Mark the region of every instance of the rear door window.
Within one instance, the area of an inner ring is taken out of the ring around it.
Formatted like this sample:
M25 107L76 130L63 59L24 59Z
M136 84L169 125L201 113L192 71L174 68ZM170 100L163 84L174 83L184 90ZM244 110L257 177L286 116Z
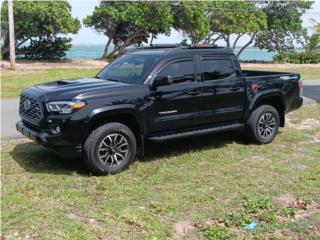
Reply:
M201 62L202 74L203 81L218 80L228 78L234 74L234 70L233 65L231 60L227 59L207 59L203 58Z

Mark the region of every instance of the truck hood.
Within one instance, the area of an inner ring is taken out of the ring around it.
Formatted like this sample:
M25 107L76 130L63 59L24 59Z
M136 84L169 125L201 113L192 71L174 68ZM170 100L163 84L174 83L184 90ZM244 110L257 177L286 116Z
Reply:
M110 81L97 78L80 78L78 79L70 79L54 81L42 84L36 85L32 87L25 90L24 93L29 93L46 101L57 100L65 100L74 98L80 95L83 95L92 92L100 91L104 91L108 89L123 87L130 85L125 83L120 82Z

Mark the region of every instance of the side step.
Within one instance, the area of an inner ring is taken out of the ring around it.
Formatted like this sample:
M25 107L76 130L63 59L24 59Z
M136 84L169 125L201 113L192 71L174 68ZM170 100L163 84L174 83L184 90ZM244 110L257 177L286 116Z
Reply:
M227 125L216 127L210 127L198 129L191 130L189 131L179 132L163 135L152 136L148 138L147 139L147 140L154 141L167 141L167 140L183 138L188 137L202 135L211 133L224 132L222 131L234 130L239 129L244 127L244 124L242 123L236 123L234 124Z

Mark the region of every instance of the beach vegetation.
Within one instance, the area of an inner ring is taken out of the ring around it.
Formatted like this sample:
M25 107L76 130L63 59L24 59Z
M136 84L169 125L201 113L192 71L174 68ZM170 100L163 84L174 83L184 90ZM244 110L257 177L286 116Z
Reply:
M67 37L67 34L71 33L76 34L80 28L80 20L72 17L70 4L65 0L59 1L14 1L13 8L14 16L15 44L18 57L41 59L57 59L65 56L66 52L71 48L71 38ZM3 43L1 49L1 54L3 58L9 58L9 43L8 20L7 1L3 1L1 8L1 39Z

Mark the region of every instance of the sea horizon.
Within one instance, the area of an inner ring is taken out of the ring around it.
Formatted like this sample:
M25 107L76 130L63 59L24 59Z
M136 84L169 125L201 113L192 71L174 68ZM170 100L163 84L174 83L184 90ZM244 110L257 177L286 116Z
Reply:
M66 59L75 60L94 60L101 59L104 50L105 44L73 44L71 48L66 54ZM244 50L240 56L240 60L245 61L260 61L271 62L273 58L273 56L277 54L277 53L273 51L269 52L268 50L262 50L256 47L249 47ZM241 47L237 47L235 50L235 54L239 51ZM109 51L113 51L113 46L111 46L109 50ZM296 48L296 50L301 51L302 48Z

